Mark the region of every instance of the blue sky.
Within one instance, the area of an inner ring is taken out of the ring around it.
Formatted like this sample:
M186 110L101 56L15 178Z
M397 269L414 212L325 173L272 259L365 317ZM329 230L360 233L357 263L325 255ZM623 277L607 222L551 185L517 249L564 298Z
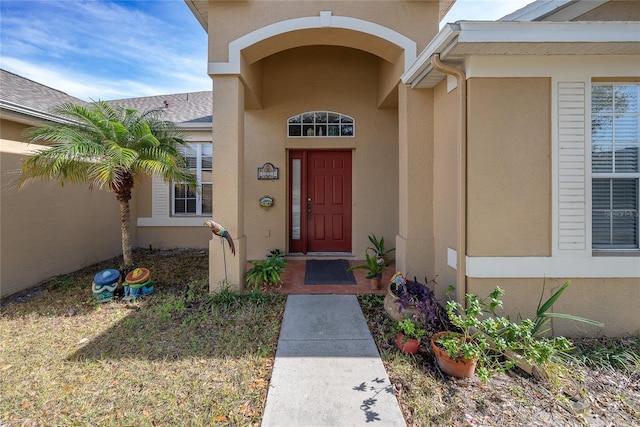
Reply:
M85 100L105 100L207 90L211 90L211 79L206 75L207 63L207 35L182 0L115 1L94 0L90 1L68 0L0 0L0 68L28 78ZM446 22L461 20L495 20L519 8L534 0L459 0L446 18Z

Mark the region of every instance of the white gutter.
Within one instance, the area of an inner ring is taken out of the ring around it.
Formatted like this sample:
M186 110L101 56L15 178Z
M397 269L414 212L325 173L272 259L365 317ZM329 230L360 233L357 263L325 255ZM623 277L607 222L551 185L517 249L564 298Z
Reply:
M15 117L27 116L32 122L37 123L44 121L48 122L65 123L69 123L70 121L61 118L52 114L20 105L7 101L0 100L0 113L3 114L1 111L5 110L10 116Z
M457 37L460 33L460 27L459 23L450 23L445 25L418 56L414 62L401 77L402 82L413 87L425 76L433 69L430 59L434 53L441 53L448 46L455 46Z
M458 44L465 43L514 43L514 46L521 43L640 43L640 23L631 21L619 22L528 22L502 21L494 22L484 21L462 21L446 24L442 29L418 56L416 60L401 77L402 82L413 87L417 86L423 78L434 70L430 58L438 52L441 60L445 60Z

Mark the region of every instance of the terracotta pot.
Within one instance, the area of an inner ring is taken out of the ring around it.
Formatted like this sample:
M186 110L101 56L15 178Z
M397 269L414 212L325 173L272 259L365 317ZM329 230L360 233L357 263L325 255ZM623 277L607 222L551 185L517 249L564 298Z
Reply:
M396 336L396 344L400 350L406 353L413 354L418 354L420 347L420 341L416 339L411 338L407 338L403 345L404 336L400 331Z
M431 339L431 345L437 360L438 365L442 371L451 376L459 378L466 378L474 375L477 362L477 359L469 360L462 360L460 361L452 359L448 356L446 352L435 343L441 335L449 333L449 331L445 331L434 334Z
M410 306L400 312L399 308L400 306L399 302L395 302L399 297L392 292L392 285L390 284L386 295L384 301L384 308L387 313L391 319L397 322L401 321L405 319L412 319L417 313L417 309Z
M379 290L381 287L381 277L375 277L377 278L372 278L370 284L370 288L373 290Z

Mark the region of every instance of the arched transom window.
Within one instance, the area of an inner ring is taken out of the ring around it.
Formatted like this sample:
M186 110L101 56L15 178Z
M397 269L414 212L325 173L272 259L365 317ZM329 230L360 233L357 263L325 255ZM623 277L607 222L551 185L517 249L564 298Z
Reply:
M355 126L354 119L346 115L334 112L320 111L301 113L288 119L288 137L354 137L355 133Z

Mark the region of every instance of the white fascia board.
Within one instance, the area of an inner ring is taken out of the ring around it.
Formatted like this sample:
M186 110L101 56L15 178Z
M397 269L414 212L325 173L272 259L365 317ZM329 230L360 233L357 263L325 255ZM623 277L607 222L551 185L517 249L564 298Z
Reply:
M555 10L565 6L575 0L537 0L499 19L499 21L532 21L548 14Z
M6 114L11 117L18 118L23 117L22 121L33 122L34 124L43 122L70 123L70 121L48 113L6 101L0 101L0 111L4 110L3 115Z
M475 278L603 278L640 278L640 257L634 256L568 257L473 257L467 256L467 276Z
M461 21L457 43L597 43L620 42L640 42L640 22L634 22L497 22Z
M456 43L456 39L461 30L457 23L447 23L418 56L413 64L409 66L405 73L401 77L402 82L409 85L419 82L426 74L431 71L431 64L430 59L433 54L437 53L441 53L450 46Z
M402 82L413 87L432 71L430 57L436 53L441 53L441 60L446 60L448 54L457 44L464 43L597 43L620 42L640 42L640 23L636 22L510 22L502 21L498 22L480 21L460 21L454 24L447 24L418 56L416 60L401 77Z

